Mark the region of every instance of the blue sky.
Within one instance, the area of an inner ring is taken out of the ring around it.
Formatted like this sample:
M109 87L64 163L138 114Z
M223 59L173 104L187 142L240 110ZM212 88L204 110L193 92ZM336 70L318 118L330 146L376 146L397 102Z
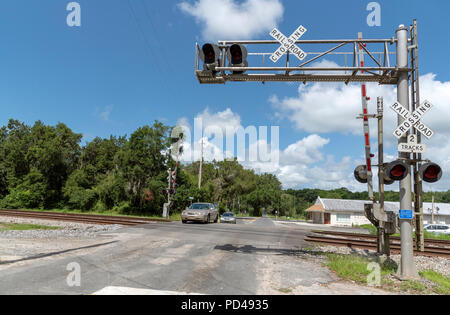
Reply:
M144 0L78 0L81 7L81 27L68 27L66 5L71 1L59 0L3 0L0 6L0 33L3 44L0 49L0 121L3 126L10 117L30 124L39 119L47 124L64 123L77 132L82 133L87 141L96 136L104 137L129 134L139 127L159 120L168 125L176 125L182 118L193 124L193 118L207 111L212 116L230 110L243 126L280 126L280 149L285 150L293 144L304 145L303 140L316 135L328 141L313 148L308 146L304 150L318 161L293 161L286 170L283 182L290 187L316 187L331 188L343 185L353 189L365 189L351 181L351 172L356 162L363 157L363 138L354 132L338 129L323 133L298 126L301 121L290 120L284 106L289 100L300 102L309 91L299 91L296 84L231 84L217 86L199 85L194 75L194 43L204 43L204 21L182 9L180 3L197 4L199 0L156 1ZM446 59L450 44L446 39L446 21L450 6L450 2L442 0L381 1L382 27L369 27L366 22L368 0L323 1L261 0L261 6L266 1L282 6L283 12L276 20L276 25L281 31L289 34L301 24L309 28L303 39L331 39L354 38L360 30L368 38L391 38L399 24L409 25L415 17L420 23L421 53L420 57L421 75L435 74L424 83L430 86L429 95L434 96L435 87L444 95L431 100L437 108L430 125L436 120L438 134L446 113L438 110L449 103L446 92L450 78L449 64ZM310 167L325 173L330 169L342 167L345 180L320 181L306 174L297 174L307 179L296 182L295 177L285 175L291 171ZM450 148L444 147L439 152L441 162L447 165ZM253 38L270 39L267 29L255 32ZM228 0L213 0L219 3L239 5L246 1ZM444 180L437 189L446 189L450 181ZM341 87L335 87L337 93L346 93ZM238 27L223 25L224 29ZM350 116L348 121L353 121L355 116ZM379 95L371 95L373 100ZM271 102L276 97L279 102Z

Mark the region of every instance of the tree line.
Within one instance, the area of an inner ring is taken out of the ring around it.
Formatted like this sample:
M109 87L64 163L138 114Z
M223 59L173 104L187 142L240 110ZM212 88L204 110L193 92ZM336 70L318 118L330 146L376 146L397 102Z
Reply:
M82 135L74 132L63 123L51 127L37 120L31 127L20 121L10 119L8 124L0 129L0 207L7 209L63 209L102 212L106 211L127 214L161 215L166 196L162 192L167 185L168 169L174 169L175 162L169 153L172 142L170 136L172 128L159 122L139 128L129 136L111 136L107 138L97 138L81 146ZM202 186L198 189L199 162L179 166L177 174L177 184L172 211L180 212L193 202L210 202L218 204L220 212L231 211L237 213L260 216L265 209L268 214L275 213L281 216L304 217L306 209L316 201L318 196L325 198L368 200L367 192L352 192L344 188L328 191L316 189L284 190L278 178L271 174L258 174L252 170L246 169L236 160L221 161L207 162L203 164ZM435 193L436 202L450 202L450 192ZM386 200L398 201L399 197L397 192L386 192ZM431 193L426 193L424 199L431 202Z

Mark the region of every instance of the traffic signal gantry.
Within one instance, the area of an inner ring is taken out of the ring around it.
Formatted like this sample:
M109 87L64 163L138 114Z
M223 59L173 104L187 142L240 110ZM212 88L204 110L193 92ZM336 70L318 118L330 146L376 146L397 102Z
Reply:
M417 20L409 28L409 39L407 26L400 25L394 37L387 39L363 39L361 32L357 39L306 40L300 39L308 30L301 25L290 37L286 36L277 29L272 30L269 35L275 40L236 40L218 41L218 45L208 43L200 47L197 42L195 49L195 74L200 84L225 84L229 82L296 82L341 82L347 84L354 82L362 83L363 91L363 113L359 118L363 118L366 143L366 165L359 166L355 171L355 177L359 182L368 184L370 197L373 203L366 205L366 216L379 224L379 252L389 253L389 235L400 229L402 258L399 268L399 279L418 279L419 277L413 258L412 217L404 214L415 214L416 220L417 248L423 249L423 213L422 182L436 182L442 177L442 169L438 165L422 158L425 146L420 143L422 134L428 138L434 134L420 120L422 115L416 110L422 110L419 90L418 43ZM366 82L374 82L384 85L397 85L397 104L406 110L403 116L399 114L398 123L399 129L395 135L399 141L399 159L390 163L383 163L383 99L378 98L378 115L369 115L367 109ZM378 118L379 134L379 171L380 199L378 204L373 196L371 160L374 156L370 151L369 118ZM395 182L400 182L400 216L384 210L384 184L390 185ZM339 57L340 65L335 67L314 66L309 64L325 56L334 57L333 61ZM267 65L269 61L276 63L286 55L284 67ZM413 210L411 177L414 177L414 190L415 194L414 211ZM318 52L304 52L307 46L314 46ZM388 49L395 44L397 50L393 53ZM414 135L414 144L407 140L410 135ZM400 150L404 146L408 147L412 144L412 150ZM391 55L395 55L395 65L391 64ZM269 51L264 47L279 46ZM254 47L256 51L248 52L248 47ZM411 77L411 99L409 87ZM252 59L250 67L247 59ZM203 60L203 69L199 68ZM368 57L367 64L363 57ZM412 60L409 66L408 57ZM415 171L411 172L411 165ZM309 60L303 61L309 56Z

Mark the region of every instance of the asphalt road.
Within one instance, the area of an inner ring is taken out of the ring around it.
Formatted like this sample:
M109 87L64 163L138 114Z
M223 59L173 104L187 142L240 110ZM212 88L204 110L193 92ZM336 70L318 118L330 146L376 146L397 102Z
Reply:
M307 231L301 228L275 224L270 218L257 220L239 220L238 225L210 224L185 224L177 223L155 224L123 229L103 236L83 247L70 248L66 251L53 253L43 253L44 257L28 257L0 268L0 294L92 294L107 287L119 287L205 294L235 295L248 294L279 294L283 292L298 294L332 293L338 289L327 286L336 282L328 270L303 258L301 248L308 245L303 241ZM80 266L80 286L68 286L67 278L75 280L73 270L67 267L74 263Z

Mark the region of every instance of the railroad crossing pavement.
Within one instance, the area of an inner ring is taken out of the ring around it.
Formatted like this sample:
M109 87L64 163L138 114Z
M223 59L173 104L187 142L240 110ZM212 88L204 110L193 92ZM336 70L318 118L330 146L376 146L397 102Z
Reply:
M158 223L137 227L122 229L113 233L107 233L89 248L78 247L62 253L46 253L46 258L36 258L30 257L12 264L0 262L0 294L91 294L104 292L113 288L121 288L122 292L147 292L151 295L161 291L166 292L230 295L280 294L287 291L293 294L375 294L384 292L339 281L325 268L318 264L304 259L301 247L308 245L303 241L307 231L297 227L279 226L269 219L259 219L254 221L240 222L236 225L205 224ZM66 268L74 262L80 266L80 286L69 287L67 279L71 272Z

